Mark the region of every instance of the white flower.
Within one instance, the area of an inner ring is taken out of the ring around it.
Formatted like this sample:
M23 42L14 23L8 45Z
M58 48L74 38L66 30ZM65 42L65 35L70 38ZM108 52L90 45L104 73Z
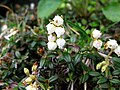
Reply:
M19 31L17 30L12 32L8 35L4 36L6 38L4 39L10 40L10 37L14 35Z
M108 41L107 42L105 45L105 49L109 49L108 48L112 49L116 49L118 46L117 41L115 40L111 40L111 39Z
M114 51L118 56L119 58L120 54L120 46L118 46Z
M35 6L35 4L33 3L30 4L30 9L33 10Z
M59 37L65 33L65 29L61 27L56 27L55 34L56 32L57 37Z
M48 34L52 34L54 32L56 28L53 24L49 23L46 27L47 27Z
M48 45L48 49L51 50L55 50L57 48L57 44L54 42L48 42L47 45Z
M63 45L64 46L66 42L63 38L60 38L56 40L56 42L58 46L59 49L63 49Z
M3 31L8 29L8 27L5 23L1 28L2 33Z
M54 22L55 25L58 26L63 25L63 18L57 15L58 16L56 16L53 18Z
M95 48L100 49L102 45L102 41L100 40L94 40L93 45Z
M94 29L94 31L92 33L93 38L97 39L101 37L102 33L98 30Z
M37 88L32 85L28 85L26 88L26 90L39 90Z
M53 36L51 33L48 37L48 41L50 42L54 42L56 40L56 36Z

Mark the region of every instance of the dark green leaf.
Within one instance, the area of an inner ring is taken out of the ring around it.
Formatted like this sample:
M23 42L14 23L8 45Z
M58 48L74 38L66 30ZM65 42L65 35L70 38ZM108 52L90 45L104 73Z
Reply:
M107 80L105 77L103 77L99 79L97 83L98 84L104 83L108 81Z
M43 82L46 80L44 77L40 76L38 77L38 81Z
M120 85L120 80L116 79L115 79L108 80L112 83L117 84L119 83Z
M63 57L65 61L69 63L70 61L71 63L71 58L70 54L66 53L65 52Z
M51 82L52 82L58 79L58 75L55 75L49 78L50 83Z
M40 61L40 67L42 68L45 63L45 59L43 57Z
M80 78L80 82L83 83L87 81L89 77L89 76L86 72L86 74L81 76Z
M100 84L100 87L103 89L107 89L108 90L109 86L109 84L107 83L102 83L104 84Z
M40 0L38 4L38 11L37 11L39 19L40 18L47 18L49 16L61 5L62 1L63 0Z
M18 51L16 51L15 54L17 58L20 58L21 56L20 52Z
M79 61L80 63L81 56L82 55L78 54L75 56L75 60L74 62L75 66Z
M31 44L32 49L36 44L36 42L34 40Z
M111 73L114 75L120 75L120 70L116 70Z
M94 76L99 76L102 75L98 72L94 71L90 71L89 74L89 75Z
M110 90L117 90L113 87L111 87Z
M49 68L52 69L53 69L54 65L53 67L53 63L49 63Z
M69 69L73 71L75 70L73 64L71 63L69 64L68 65Z

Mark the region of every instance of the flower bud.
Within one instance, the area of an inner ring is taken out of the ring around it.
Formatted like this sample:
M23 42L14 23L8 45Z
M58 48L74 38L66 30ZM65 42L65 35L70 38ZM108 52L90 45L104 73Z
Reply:
M103 62L98 63L96 67L97 70L101 68L102 66L106 64L106 61L101 61Z
M28 76L30 74L28 69L26 68L24 68L24 73Z
M107 64L103 66L101 70L101 72L103 72L107 69L108 65Z
M92 33L93 38L97 39L101 37L102 33L98 30L94 29L94 31Z

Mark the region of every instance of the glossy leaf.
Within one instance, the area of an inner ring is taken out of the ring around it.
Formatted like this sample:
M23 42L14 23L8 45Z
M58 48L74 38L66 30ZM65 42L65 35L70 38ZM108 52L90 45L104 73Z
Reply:
M62 2L62 0L40 0L38 4L38 11L37 11L39 19L40 18L46 18L50 16L61 4Z
M55 75L49 78L50 83L51 82L52 82L58 79L58 75Z
M97 83L98 84L104 83L108 80L104 77L103 77L99 79Z
M113 79L109 80L110 82L115 84L119 83L120 85L120 80L116 79Z
M91 71L90 70L89 75L94 76L100 76L100 73L95 71Z
M120 3L112 3L108 5L102 10L104 15L105 15L106 18L114 22L116 22L120 21Z

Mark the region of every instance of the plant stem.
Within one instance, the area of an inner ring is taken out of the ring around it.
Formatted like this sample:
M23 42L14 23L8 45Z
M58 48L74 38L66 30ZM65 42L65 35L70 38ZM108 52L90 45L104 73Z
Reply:
M113 50L112 48L111 51L110 51L105 59L107 63L107 64L109 67L109 56L112 54ZM108 76L108 67L107 67L105 71L106 75L107 78Z

